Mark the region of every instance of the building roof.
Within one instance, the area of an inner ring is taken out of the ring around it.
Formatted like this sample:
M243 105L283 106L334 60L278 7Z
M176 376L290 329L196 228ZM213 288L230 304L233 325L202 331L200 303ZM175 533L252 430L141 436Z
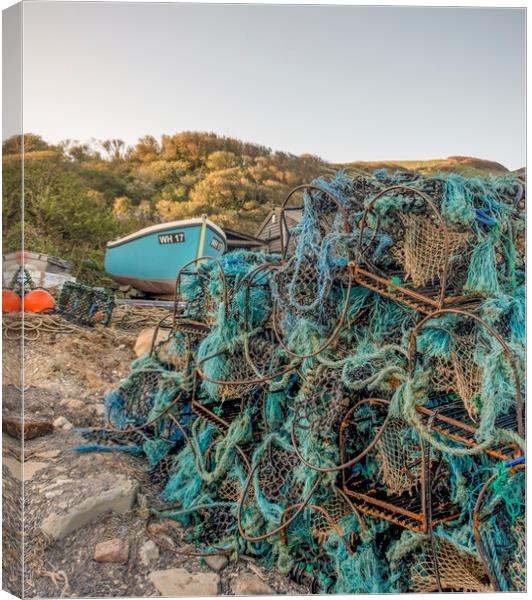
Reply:
M255 237L245 233L236 231L225 227L224 226L223 230L225 234L228 248L252 248L259 247L263 245L263 241Z
M281 207L275 207L270 211L261 224L257 230L256 237L262 240L269 239L273 239L273 237L279 237L279 233L275 236L268 235L267 238L264 237L263 233L265 229L270 222L273 216L279 216L281 212ZM295 222L299 222L301 218L302 214L302 207L287 207L284 209L285 213L290 213L290 219Z

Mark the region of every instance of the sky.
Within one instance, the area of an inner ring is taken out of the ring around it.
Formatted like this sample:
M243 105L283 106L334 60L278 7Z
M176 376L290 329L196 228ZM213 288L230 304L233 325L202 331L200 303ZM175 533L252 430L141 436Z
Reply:
M131 144L146 133L156 136L187 130L210 131L296 154L311 153L331 162L441 158L453 155L468 155L497 161L514 170L525 165L525 74L526 14L524 9L158 4L28 2L24 6L24 131L42 135L48 141L120 138Z

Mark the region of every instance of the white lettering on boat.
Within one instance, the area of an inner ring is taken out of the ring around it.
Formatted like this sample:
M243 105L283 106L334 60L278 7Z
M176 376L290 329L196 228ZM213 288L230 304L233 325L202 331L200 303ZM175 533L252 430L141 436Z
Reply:
M161 234L158 236L159 244L167 245L165 244L183 243L185 240L185 234L182 232L177 232L175 233Z

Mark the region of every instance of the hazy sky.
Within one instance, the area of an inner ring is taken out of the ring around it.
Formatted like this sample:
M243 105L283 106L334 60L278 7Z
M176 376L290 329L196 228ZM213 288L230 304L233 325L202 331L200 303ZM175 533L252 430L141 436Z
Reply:
M131 144L144 134L158 135L186 130L213 131L298 154L308 152L332 161L437 158L460 154L496 160L515 170L525 164L525 13L524 9L430 8L301 6L136 4L29 2L24 5L24 130L41 134L47 141L119 137Z

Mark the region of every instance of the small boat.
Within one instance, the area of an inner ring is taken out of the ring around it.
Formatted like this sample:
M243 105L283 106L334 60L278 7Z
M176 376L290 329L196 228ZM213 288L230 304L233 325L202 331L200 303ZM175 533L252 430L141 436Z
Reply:
M17 251L3 256L2 273L3 287L8 287L12 285L14 280L18 277L29 276L33 285L38 288L51 289L60 289L65 282L70 281L75 281L75 279L71 274L71 262L47 254L28 251Z
M105 257L105 269L108 275L119 284L131 286L150 295L166 295L173 294L177 272L191 260L204 256L217 257L224 253L227 247L226 237L223 230L203 216L202 217L150 226L117 240L108 242Z

